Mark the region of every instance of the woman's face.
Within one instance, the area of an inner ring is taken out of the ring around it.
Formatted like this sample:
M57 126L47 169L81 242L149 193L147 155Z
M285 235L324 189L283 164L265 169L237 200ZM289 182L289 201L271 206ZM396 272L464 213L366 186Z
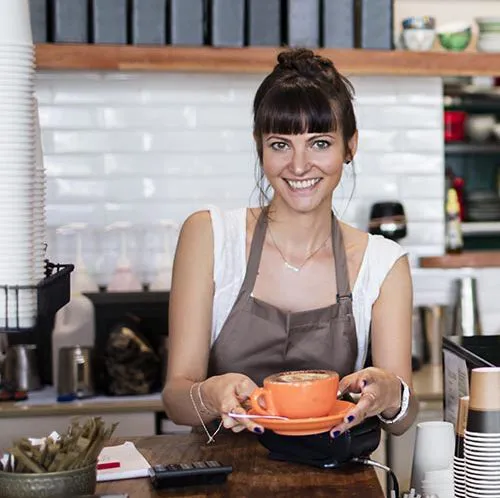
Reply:
M346 154L355 154L357 145L357 134L350 140L350 153L345 150L341 131L325 133L309 133L296 135L266 134L263 137L262 167L267 178L274 190L275 199L283 202L295 210L302 213L309 212L326 203L331 207L332 193L340 182L344 161L353 159Z

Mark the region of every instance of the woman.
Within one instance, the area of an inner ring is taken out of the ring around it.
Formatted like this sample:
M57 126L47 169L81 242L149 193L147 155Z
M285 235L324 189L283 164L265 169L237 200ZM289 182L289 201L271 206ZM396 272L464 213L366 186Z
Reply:
M408 261L403 249L392 241L368 234L338 221L332 213L332 196L341 178L344 164L352 162L356 152L358 137L350 83L338 73L332 62L301 48L279 54L275 69L264 79L254 98L254 136L262 174L274 191L269 203L263 207L222 212L216 209L195 213L188 218L182 227L175 258L170 303L169 363L163 397L167 413L175 423L203 426L208 434L207 423L220 418L222 424L236 432L246 429L262 434L263 428L250 420L230 418L228 412L245 413L245 402L252 391L267 375L284 370L317 369L335 370L341 374L340 390L362 394L356 406L330 434L335 437L367 417L378 415L387 431L400 435L410 426L416 416L418 404L411 392L411 333L412 287ZM363 368L370 347L373 367Z

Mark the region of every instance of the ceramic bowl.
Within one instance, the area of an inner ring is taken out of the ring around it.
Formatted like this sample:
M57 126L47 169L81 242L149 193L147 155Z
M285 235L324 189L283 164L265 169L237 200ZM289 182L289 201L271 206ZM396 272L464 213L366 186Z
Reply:
M472 30L470 25L463 23L451 23L441 26L437 31L439 40L443 48L450 51L463 51L469 46L472 36Z
M469 115L466 122L465 127L467 135L472 141L477 142L484 142L490 138L494 129L495 124L496 120L494 115L488 115Z
M408 50L415 51L426 51L431 50L435 40L436 34L433 29L410 28L406 29L402 32L402 39L404 47Z
M3 498L65 498L69 497L94 494L96 487L96 463L80 469L49 473L39 474L0 472L0 495Z
M415 16L407 18L402 21L402 25L404 30L409 29L435 29L435 20L433 17L425 16Z
M480 17L475 19L481 33L500 33L500 17Z

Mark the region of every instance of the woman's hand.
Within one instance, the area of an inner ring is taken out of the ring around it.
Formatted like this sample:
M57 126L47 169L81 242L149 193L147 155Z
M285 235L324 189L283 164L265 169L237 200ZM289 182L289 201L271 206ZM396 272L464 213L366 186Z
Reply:
M247 413L243 405L248 399L250 395L257 386L250 378L242 374L233 373L211 377L202 383L201 388L201 394L203 401L208 409L221 415L224 428L230 429L234 432L240 432L245 429L261 435L265 431L262 426L255 424L251 419L234 419L226 414L230 412L242 414Z
M354 393L361 393L359 400L355 407L347 414L342 423L332 429L330 433L333 438L337 437L342 433L363 421L365 418L380 414L389 419L394 417L399 413L401 406L401 382L397 376L389 372L378 368L371 367L346 376L340 381L339 390L342 395L347 392Z

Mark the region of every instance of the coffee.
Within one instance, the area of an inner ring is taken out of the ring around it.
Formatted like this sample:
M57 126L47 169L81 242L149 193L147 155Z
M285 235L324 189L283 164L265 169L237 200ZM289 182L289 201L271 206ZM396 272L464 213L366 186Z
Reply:
M306 371L300 372L286 372L276 375L274 381L279 382L287 383L306 382L315 381L321 379L325 379L331 376L331 373L326 372L322 371Z
M254 413L262 415L279 415L294 419L320 417L329 416L337 400L339 377L337 372L325 370L298 370L277 373L264 379L264 387L255 389L251 394L250 399Z

